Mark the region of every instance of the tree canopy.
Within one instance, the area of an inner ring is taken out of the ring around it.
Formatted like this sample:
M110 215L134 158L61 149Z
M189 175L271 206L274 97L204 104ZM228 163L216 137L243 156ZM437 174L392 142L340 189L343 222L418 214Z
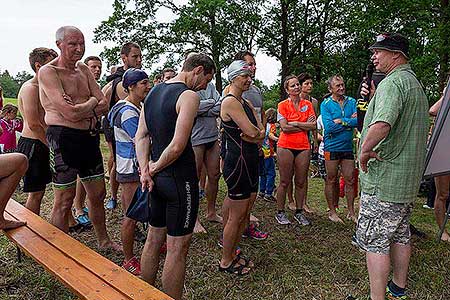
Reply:
M326 92L325 79L338 73L345 77L348 95L354 95L363 76L371 54L368 48L373 42L376 35L383 32L399 32L407 36L410 42L410 61L414 70L424 85L431 100L435 100L445 85L449 68L449 11L448 0L407 0L403 1L387 0L362 1L336 0L275 0L271 1L253 0L188 0L184 1L166 0L147 1L143 0L115 0L113 4L114 13L95 29L95 42L108 41L113 42L113 46L104 48L102 56L110 65L118 62L120 46L127 41L135 41L141 45L144 55L144 65L149 66L160 60L169 58L171 63L178 63L188 51L202 51L210 54L220 69L224 70L238 50L246 49L255 52L261 51L281 62L281 70L272 70L281 83L287 75L310 72L316 80L315 96L319 99ZM276 88L280 100L284 95L281 84L263 89L272 97ZM222 90L222 76L218 71L216 82L218 90Z

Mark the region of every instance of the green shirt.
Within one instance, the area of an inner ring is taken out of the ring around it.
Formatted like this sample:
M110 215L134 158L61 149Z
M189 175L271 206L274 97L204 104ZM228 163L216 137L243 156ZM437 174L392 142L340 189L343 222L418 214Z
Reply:
M391 129L387 137L383 140L373 149L384 160L380 161L371 158L368 164L368 173L360 172L361 188L362 192L376 196L382 201L398 203L406 203L413 202L416 198L423 171L426 149L428 126L428 101L420 83L411 69L409 63L397 67L381 81L368 107L362 132L361 143L363 143L368 131L369 127L377 122L384 122L389 124Z

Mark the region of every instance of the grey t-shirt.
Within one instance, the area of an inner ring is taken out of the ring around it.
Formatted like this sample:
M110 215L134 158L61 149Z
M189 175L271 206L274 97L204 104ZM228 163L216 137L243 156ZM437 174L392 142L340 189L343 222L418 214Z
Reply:
M250 101L254 107L258 116L260 121L262 122L263 99L262 93L258 87L252 84L249 89L249 90L244 92L242 95L243 98Z
M191 139L192 146L196 146L215 141L218 139L218 134L217 117L219 116L220 112L221 99L220 95L217 91L214 84L210 82L205 90L198 91L197 93L200 98L200 103L195 124L194 125L192 130Z

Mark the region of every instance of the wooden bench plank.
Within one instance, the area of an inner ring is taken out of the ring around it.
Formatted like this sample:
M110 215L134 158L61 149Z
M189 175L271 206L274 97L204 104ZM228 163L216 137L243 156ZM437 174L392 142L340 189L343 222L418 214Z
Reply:
M129 299L127 296L108 285L102 280L88 270L84 268L60 251L47 242L43 240L31 230L28 227L24 226L12 230L4 231L5 235L11 240L15 242L22 250L43 266L46 270L52 274L78 296L83 299L102 300L120 299L125 300ZM14 217L6 213L9 218Z
M136 300L170 300L172 298L120 267L66 234L57 228L42 219L15 201L9 200L6 210L9 214L17 219L27 221L27 227L29 228L49 243L67 255L72 259L83 266L103 280L124 293L130 298Z

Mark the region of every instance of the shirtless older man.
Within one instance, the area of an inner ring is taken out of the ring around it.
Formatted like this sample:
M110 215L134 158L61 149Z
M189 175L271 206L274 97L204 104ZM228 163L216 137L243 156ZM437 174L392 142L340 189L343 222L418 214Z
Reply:
M45 111L45 121L49 125L46 135L50 150L50 163L52 170L55 197L51 220L54 225L66 232L68 231L68 219L74 196L77 177L78 174L88 194L90 216L96 232L100 248L112 248L116 250L121 250L119 246L112 242L107 235L105 221L105 212L103 206L103 202L105 195L105 187L103 163L99 145L98 122L98 116L105 114L108 110L107 102L93 76L86 65L79 61L83 56L85 49L84 36L78 28L70 26L65 26L58 29L56 33L56 43L62 54L50 63L41 68L38 77L41 103Z
M18 142L18 152L25 154L29 161L29 167L23 179L24 183L23 191L28 193L26 207L35 213L39 215L41 202L45 192L46 185L51 182L51 173L49 163L49 151L45 135L47 126L44 120L45 113L39 99L38 73L40 68L58 56L54 50L46 48L36 48L29 54L29 61L32 69L36 73L34 77L23 84L18 95L18 103L20 111L24 121L22 135Z

